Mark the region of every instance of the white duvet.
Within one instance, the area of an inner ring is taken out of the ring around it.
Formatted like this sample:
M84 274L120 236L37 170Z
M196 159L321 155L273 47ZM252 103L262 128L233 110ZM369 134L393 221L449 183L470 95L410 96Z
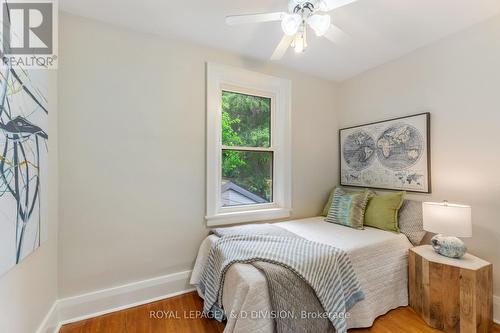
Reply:
M364 230L358 230L330 223L325 222L324 216L284 222L274 224L309 240L331 245L345 250L349 254L366 299L358 303L350 310L350 317L348 321L348 328L370 327L378 316L382 315L395 308L408 305L407 278L407 252L412 246L404 234L397 234L368 227ZM274 329L273 319L266 315L271 312L271 308L266 278L261 272L251 265L245 264L234 264L227 270L223 291L223 306L229 318L224 333L273 333ZM217 236L211 235L205 239L200 248L191 279L191 284L196 285L199 281L212 243L217 240Z

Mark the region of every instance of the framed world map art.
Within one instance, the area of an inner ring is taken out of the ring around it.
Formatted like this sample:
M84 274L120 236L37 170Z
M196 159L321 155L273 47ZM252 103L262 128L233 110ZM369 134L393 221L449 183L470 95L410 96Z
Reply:
M412 192L431 193L430 146L430 112L342 129L339 132L340 152L340 184L346 186L393 190L402 190Z

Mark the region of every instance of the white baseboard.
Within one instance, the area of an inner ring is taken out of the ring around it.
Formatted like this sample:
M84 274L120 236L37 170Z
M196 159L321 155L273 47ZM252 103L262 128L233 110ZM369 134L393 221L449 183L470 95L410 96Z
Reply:
M54 303L47 314L42 322L36 331L36 333L49 333L58 332L61 325L60 326L57 308L58 301L55 301Z
M495 323L500 325L500 296L494 296L493 298L494 314L493 318Z
M172 297L195 290L189 283L191 271L185 271L159 277L127 284L120 286L101 290L77 296L60 299L56 301L40 326L36 333L57 333L62 325L130 308Z

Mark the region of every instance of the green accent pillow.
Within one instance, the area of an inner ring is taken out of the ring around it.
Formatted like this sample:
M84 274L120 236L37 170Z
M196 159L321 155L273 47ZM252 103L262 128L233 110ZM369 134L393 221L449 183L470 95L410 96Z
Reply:
M398 212L402 205L404 200L405 192L399 192L394 194L384 195L376 195L371 191L369 195L370 199L366 208L364 225L380 229L399 233L400 231L398 224Z
M348 193L343 190L344 189L337 187L334 192L331 205L326 220L328 222L342 225L357 229L363 229L363 226L365 211L370 195L368 191L353 193Z

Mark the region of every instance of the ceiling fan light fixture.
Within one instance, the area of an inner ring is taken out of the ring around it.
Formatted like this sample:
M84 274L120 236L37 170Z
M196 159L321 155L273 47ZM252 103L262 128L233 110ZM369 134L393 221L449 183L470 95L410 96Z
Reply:
M314 31L317 36L324 36L328 31L330 27L331 23L331 19L330 15L326 14L322 15L318 14L316 14L309 17L308 22L309 25Z
M283 30L286 35L291 36L295 35L298 31L302 23L302 17L298 14L288 14L283 17L281 25Z
M305 51L307 47L307 36L309 29L313 30L317 36L324 36L333 43L337 43L339 39L346 39L349 37L340 29L331 23L332 19L327 13L341 7L346 6L359 0L288 0L288 12L274 12L243 15L234 15L226 17L226 24L231 25L250 23L271 22L280 22L284 35L278 45L275 49L271 58L274 61L282 59L289 47L294 49L296 53L301 53Z

